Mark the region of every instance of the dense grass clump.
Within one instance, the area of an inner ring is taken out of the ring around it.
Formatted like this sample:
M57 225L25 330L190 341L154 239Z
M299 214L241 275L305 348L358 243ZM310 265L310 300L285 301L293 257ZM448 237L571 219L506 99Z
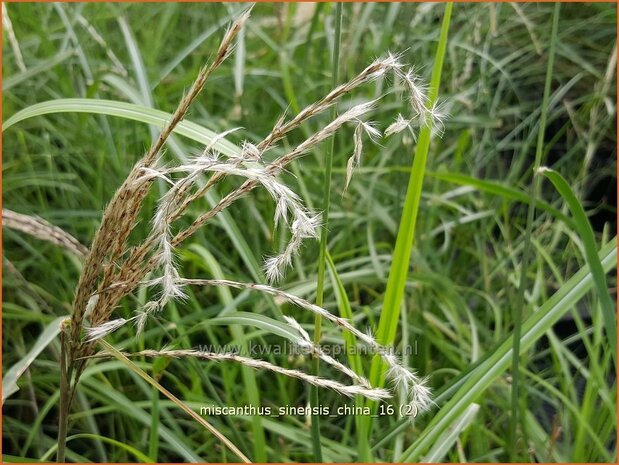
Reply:
M213 461L616 461L616 8L615 4L476 4L257 4L246 19L247 4L16 4L3 9L3 461ZM232 415L206 415L207 407L236 407Z

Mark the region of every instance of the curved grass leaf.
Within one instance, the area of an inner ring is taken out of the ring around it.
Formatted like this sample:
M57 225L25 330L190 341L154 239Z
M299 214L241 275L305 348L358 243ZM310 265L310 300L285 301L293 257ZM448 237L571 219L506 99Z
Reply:
M166 112L135 104L111 100L80 98L72 98L68 99L58 99L36 104L21 110L3 123L2 128L3 132L12 126L27 119L48 114L63 113L81 113L100 114L119 117L133 120L162 127L171 119L172 115ZM190 121L182 121L175 127L174 132L205 145L210 144L216 135L216 133ZM215 145L217 150L228 156L237 154L241 151L233 144L225 140L220 140Z
M332 284L338 305L340 316L345 319L353 322L353 315L349 300L343 283L340 278L330 253L326 250L326 257L332 280ZM345 330L342 335L344 339L349 362L352 369L360 376L364 376L362 362L359 354L355 349L357 345L356 337Z
M581 239L584 247L585 258L593 276L594 282L600 301L605 329L614 359L616 364L617 339L616 324L616 309L609 292L604 271L597 253L597 247L594 232L584 209L568 183L562 175L555 171L546 167L541 167L538 172L549 179L566 202L574 218L573 224Z

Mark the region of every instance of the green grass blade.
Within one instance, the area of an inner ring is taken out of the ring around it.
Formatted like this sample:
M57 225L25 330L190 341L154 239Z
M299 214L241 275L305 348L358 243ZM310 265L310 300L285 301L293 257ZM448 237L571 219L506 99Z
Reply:
M209 325L240 325L256 327L262 329L268 334L274 334L285 338L293 342L298 342L299 338L299 334L287 324L261 314L249 312L231 312L221 316L207 320L202 324Z
M235 10L229 14L221 18L212 26L203 32L188 45L175 55L169 62L165 64L160 72L158 77L151 87L153 89L172 73L179 64L191 54L205 41L241 12Z
M2 462L7 463L35 463L39 462L39 460L34 458L25 457L27 456L21 457L4 454L2 456Z
M432 127L428 125L421 130L415 153L406 196L390 270L381 314L376 335L378 342L384 345L391 345L394 341L409 268L409 264L414 238L423 182L430 143ZM444 58L446 53L449 27L453 3L446 3L445 10L434 65L427 105L431 109L437 100ZM372 386L382 387L384 383L384 363L376 356L373 361L370 376L370 382ZM370 431L371 419L367 418L365 422L367 429L365 433L369 435Z
M568 183L562 175L551 169L542 167L537 171L549 179L566 202L574 218L574 225L583 243L586 261L591 270L602 309L605 329L613 358L616 364L617 337L616 326L616 310L607 286L605 274L597 253L596 241L593 229L584 209Z
M152 394L151 417L148 446L149 456L156 460L159 454L159 424L161 420L159 412L160 411L159 404L159 393L157 390L153 390ZM156 379L154 372L152 376Z
M390 270L383 306L376 336L381 344L392 344L395 338L406 278L408 274L410 255L414 241L414 236L419 209L423 182L431 137L431 127L427 126L421 130L416 149L405 202L396 242L393 264ZM437 50L431 85L428 97L428 107L431 108L437 100L443 61L446 50L448 30L453 4L449 2L446 6L441 33Z
M332 284L338 305L339 312L341 317L353 322L353 314L347 294L343 283L340 278L332 258L327 250L326 258L333 284ZM357 345L356 337L348 332L343 332L342 336L344 339L350 365L355 372L363 377L363 368L360 354L354 350Z
M340 278L332 258L327 250L326 257L332 282L332 287L334 291L338 305L339 313L342 318L353 321L353 312L343 283ZM356 337L348 332L342 333L345 343L345 348L349 364L353 371L359 375L364 376L362 361L359 352L356 350L357 346L357 341ZM355 396L355 406L359 407L363 407L364 403L364 399L360 396ZM357 427L357 435L362 430L360 426L361 417L356 415L354 419ZM364 438L357 436L357 442L360 455L363 448L368 447L359 445L364 442Z
M143 103L150 107L154 106L153 98L151 93L146 70L144 64L140 51L129 25L124 17L120 15L118 22L128 50L134 68L136 80L141 94Z

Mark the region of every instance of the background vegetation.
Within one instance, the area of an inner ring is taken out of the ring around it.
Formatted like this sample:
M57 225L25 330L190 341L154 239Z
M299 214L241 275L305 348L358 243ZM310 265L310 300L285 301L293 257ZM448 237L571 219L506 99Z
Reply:
M345 462L358 459L358 442L370 444L369 459L384 461L616 461L616 378L600 306L585 260L587 240L576 227L564 197L544 178L531 236L532 256L523 267L527 211L550 45L553 4L454 5L439 95L449 114L442 136L432 139L396 342L399 348L414 347L407 363L429 378L438 406L410 424L393 415L375 418L368 433L359 428L354 417L322 418L320 430L323 460ZM3 207L42 217L89 245L106 204L157 133L156 126L108 115L104 106L28 118L7 127L7 119L36 103L71 98L108 99L171 112L217 44L226 26L241 4L30 4L9 4L3 22ZM561 7L541 163L563 174L589 217L605 271L612 271L616 260L616 4L565 4ZM59 375L58 317L69 313L81 261L57 246L3 229L3 460L50 460L56 446ZM188 119L218 133L239 125L245 128L229 137L233 143L263 139L284 109L294 113L331 90L334 4L258 4L232 56L211 79ZM344 193L346 161L353 149L352 130L335 138L328 246L337 274L327 266L324 306L338 313L351 308L357 327L377 327L416 143L405 135L365 145L363 164ZM71 418L67 456L73 461L236 461L217 440L116 360L93 361L82 379ZM255 322L221 317L237 310L276 319L289 308L259 294L206 288L192 291L188 302L169 306L139 341L128 326L106 340L125 349L159 348L171 343L186 349L201 344L282 343L282 339ZM339 67L340 83L388 51L403 52L403 62L416 66L429 83L445 4L344 4ZM266 192L257 190L227 210L178 251L184 275L263 283L261 260L286 240L273 230L273 206ZM238 366L195 361L140 360L138 364L193 408L209 405L307 405L310 389L299 381L256 372L257 389L249 389ZM314 459L308 417L257 418L221 416L207 419L254 461L310 461ZM326 145L295 164L285 178L311 208L322 208ZM315 300L319 241L307 243L281 287L311 301ZM525 277L518 425L511 424L511 341L522 273ZM197 142L177 136L165 155L168 159L200 151ZM373 117L384 128L403 103L393 94ZM389 87L379 80L342 102L340 111L363 98L372 98ZM31 361L11 398L6 396L8 369ZM285 140L290 147L328 120L325 114ZM307 358L268 356L287 367L312 368ZM332 408L352 402L322 389L319 402ZM127 316L148 297L139 293L116 311ZM321 339L328 344L342 343L341 334L325 327ZM214 201L215 192L192 210L196 215ZM136 229L144 236L150 225L146 215ZM516 426L517 444L508 440L510 427ZM615 292L614 271L605 285ZM157 196L150 196L147 211L151 211ZM312 318L301 319L312 329Z

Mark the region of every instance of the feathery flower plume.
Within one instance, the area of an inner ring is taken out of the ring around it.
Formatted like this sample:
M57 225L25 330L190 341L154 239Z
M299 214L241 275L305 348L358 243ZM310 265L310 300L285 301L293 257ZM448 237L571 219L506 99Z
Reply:
M112 283L108 280L114 276L112 268L124 251L127 240L135 224L137 216L149 189L150 182L144 182L136 185L136 180L143 176L143 168L148 168L152 166L168 138L176 127L185 117L191 104L203 89L208 79L230 53L234 38L247 20L251 10L251 6L234 21L222 39L216 54L210 64L202 68L188 92L184 96L170 119L144 156L134 167L125 181L116 192L105 210L99 227L84 261L83 271L78 283L73 304L73 313L71 319L70 341L79 341L87 300L96 290L101 273L106 275L101 287L106 288ZM101 299L93 312L98 318L107 319L115 305L110 299ZM82 349L76 346L68 348L73 359L77 358L77 351ZM82 370L76 370L75 379L79 379ZM125 295L134 290L129 288L125 290ZM115 298L120 299L122 294Z
M136 329L136 338L139 338L143 333L145 326L147 320L149 315L149 312L145 310L137 312L135 316L134 317L134 322Z
M404 118L401 114L398 114L396 119L385 131L385 136L388 136L399 133L408 128L411 128L412 121Z
M94 327L86 328L87 338L87 342L92 342L102 338L115 331L126 324L129 320L122 318L112 320L108 321L100 325Z
M362 136L362 132L366 133L373 142L381 136L380 131L373 127L372 123L365 122L359 119L354 132L354 146L353 155L349 158L347 163L346 180L344 191L346 191L352 178L353 170L360 165L363 145Z
M219 362L224 361L233 361L254 369L262 370L266 370L286 376L302 380L318 387L330 389L347 397L352 397L356 395L360 395L369 399L378 401L390 398L392 397L388 390L380 388L369 388L357 385L345 385L333 380L313 375L297 370L288 369L275 365L263 360L244 357L234 353L216 353L194 350L177 350L166 349L162 350L146 350L135 353L126 353L123 355L130 356L159 357L163 356L175 358L191 357Z
M197 180L197 175L206 172L244 177L263 186L269 193L276 204L274 221L276 225L282 220L289 225L292 234L289 242L282 253L265 261L265 269L270 281L275 281L281 277L285 269L290 265L292 258L299 248L304 239L318 237L318 228L320 224L320 215L310 213L302 203L300 197L286 185L277 180L276 174L263 167L247 167L240 164L235 160L225 160L214 157L202 157L192 160L192 163L160 171L163 176L175 173L189 173L187 177L175 183L171 189L163 196L153 220L153 233L159 244L160 263L164 268L164 276L168 276L168 287L164 294L164 302L176 295L181 296L182 292L178 287L170 284L171 277L178 275L173 263L172 250L173 246L169 231L170 212L174 211L178 204L179 185ZM246 149L251 159L260 158L261 155L253 144L245 144ZM289 216L293 217L291 222Z
M441 136L444 131L444 120L449 116L444 104L442 102L436 101L426 114L428 119L432 124L432 128L436 133L437 135Z

